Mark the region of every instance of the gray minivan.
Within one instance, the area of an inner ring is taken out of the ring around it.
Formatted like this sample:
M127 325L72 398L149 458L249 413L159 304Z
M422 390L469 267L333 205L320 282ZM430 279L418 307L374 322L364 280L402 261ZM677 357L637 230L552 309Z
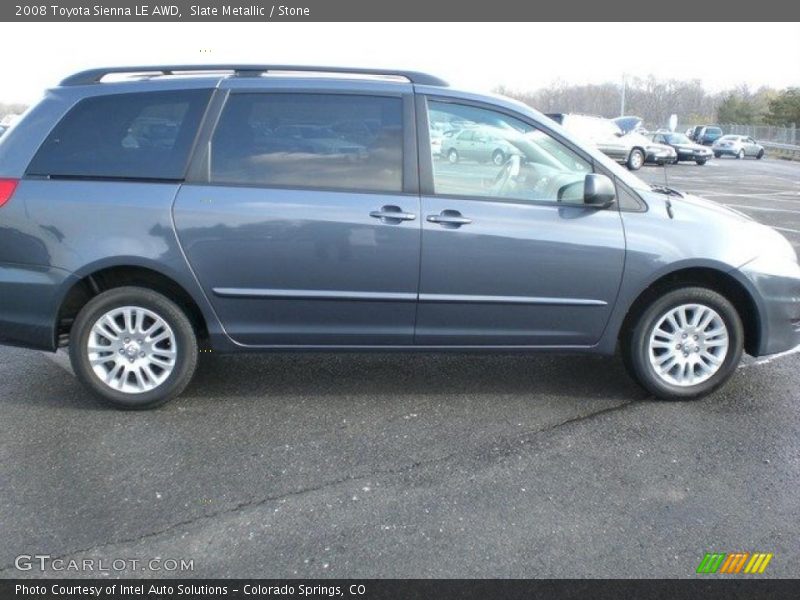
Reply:
M75 74L50 91L0 142L0 338L3 343L51 351L67 346L76 376L109 405L131 410L156 406L178 395L190 383L200 349L227 352L315 350L550 351L614 353L618 347L631 374L658 399L696 398L714 390L732 375L743 352L762 355L785 351L800 343L800 269L793 247L775 231L721 205L665 187L650 186L537 111L510 99L453 90L437 77L414 72L284 66L216 65L98 69ZM432 160L431 131L478 129L507 147L502 163Z

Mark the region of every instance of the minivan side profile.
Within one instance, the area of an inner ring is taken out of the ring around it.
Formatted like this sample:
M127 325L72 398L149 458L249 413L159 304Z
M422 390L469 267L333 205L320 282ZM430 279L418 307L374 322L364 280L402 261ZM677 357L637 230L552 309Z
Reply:
M75 375L106 404L123 409L155 408L182 393L192 378L201 348L216 352L373 351L589 352L612 355L619 349L630 374L657 399L691 399L710 393L728 380L745 352L757 356L782 352L800 344L800 269L794 249L779 233L721 205L667 187L650 186L531 107L506 98L456 90L432 75L405 71L262 65L167 66L95 69L73 75L54 88L0 140L0 343L50 351L67 346ZM484 146L455 160L434 159L431 140L441 132L480 131Z

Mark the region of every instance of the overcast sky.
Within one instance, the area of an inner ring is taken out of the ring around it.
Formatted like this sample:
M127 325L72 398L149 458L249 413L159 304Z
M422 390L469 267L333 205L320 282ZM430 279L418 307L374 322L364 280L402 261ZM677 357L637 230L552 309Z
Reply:
M486 92L500 84L519 90L532 90L559 80L571 83L620 81L623 74L664 78L701 79L709 90L717 91L742 83L780 87L800 84L800 23L690 24L536 23L443 24L404 23L327 24L321 23L163 23L155 24L133 23L0 23L0 54L3 63L0 101L33 103L45 89L72 72L96 66L147 64L228 62L310 64L400 68L428 71L462 87Z

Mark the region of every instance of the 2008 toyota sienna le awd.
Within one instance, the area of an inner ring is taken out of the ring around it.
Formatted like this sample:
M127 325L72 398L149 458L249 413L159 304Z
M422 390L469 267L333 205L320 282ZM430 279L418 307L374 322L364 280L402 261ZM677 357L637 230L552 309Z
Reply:
M709 393L731 377L744 351L756 356L786 351L800 342L800 270L793 247L776 231L712 202L663 187L651 187L538 112L509 99L456 91L435 77L415 72L242 65L101 69L75 74L52 89L0 141L0 337L4 343L51 351L67 344L75 374L98 396L118 408L154 407L179 394L191 380L201 347L220 352L308 350L517 350L584 351L612 355L618 347L631 374L654 396L667 399L694 398ZM503 161L432 158L431 133L474 129L505 141Z

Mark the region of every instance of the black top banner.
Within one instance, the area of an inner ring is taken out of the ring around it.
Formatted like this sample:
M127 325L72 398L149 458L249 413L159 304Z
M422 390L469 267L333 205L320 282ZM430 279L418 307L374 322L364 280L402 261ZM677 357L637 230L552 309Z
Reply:
M213 22L331 22L406 21L463 22L478 21L502 22L509 21L627 21L787 21L800 20L800 3L783 0L760 0L756 2L709 0L671 0L667 3L637 0L617 0L573 2L547 2L540 0L433 0L398 0L394 2L380 2L373 0L292 0L282 3L263 2L259 0L234 3L191 0L176 0L160 3L119 0L32 0L0 4L0 20L14 22L61 22L65 21L100 22Z

